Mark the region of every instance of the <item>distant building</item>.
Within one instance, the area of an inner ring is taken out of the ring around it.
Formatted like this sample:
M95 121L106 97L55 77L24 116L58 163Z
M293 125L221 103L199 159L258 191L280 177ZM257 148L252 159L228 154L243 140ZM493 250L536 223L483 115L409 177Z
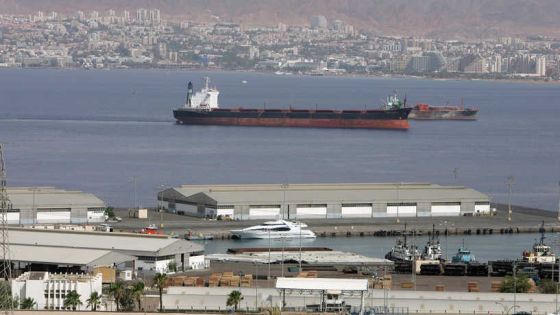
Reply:
M310 19L310 27L313 29L327 29L328 25L328 24L327 20L325 16L320 15L318 16L312 16Z
M536 59L536 72L537 76L541 76L542 77L546 76L546 57L544 56L537 56Z
M36 303L37 310L71 310L64 305L64 301L69 292L76 291L80 296L81 304L77 305L77 310L89 310L86 300L90 297L91 293L98 292L101 297L102 291L102 274L95 275L83 274L54 274L46 272L26 272L12 281L11 285L12 297L17 300L20 301L26 298L32 298ZM98 310L103 310L101 303Z

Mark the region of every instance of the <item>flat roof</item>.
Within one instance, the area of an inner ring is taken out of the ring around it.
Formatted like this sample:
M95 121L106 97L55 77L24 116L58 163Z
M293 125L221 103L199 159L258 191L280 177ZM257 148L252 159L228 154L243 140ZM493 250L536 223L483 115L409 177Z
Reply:
M49 264L66 265L95 266L119 264L130 261L136 260L136 257L122 254L113 251L105 250L70 248L50 246L22 245L10 245L10 257L12 261L28 262L33 263Z
M427 200L434 201L468 200L473 201L489 201L489 196L473 189L460 186L443 186L435 184L425 183L338 183L336 184L273 184L229 185L183 185L172 189L187 198L201 193L222 204L259 204L270 202L306 203L311 202L346 202L350 203L394 200L398 199L402 202Z
M126 254L138 256L162 256L203 251L204 246L185 240L172 238L164 236L154 236L129 233L105 232L93 232L50 230L41 230L21 228L9 228L9 235L10 243L17 245L28 245L51 246L71 248L94 249L98 249L116 251Z
M342 291L368 291L368 279L349 279L327 278L291 278L279 277L276 282L276 288L279 289L311 290L319 290Z

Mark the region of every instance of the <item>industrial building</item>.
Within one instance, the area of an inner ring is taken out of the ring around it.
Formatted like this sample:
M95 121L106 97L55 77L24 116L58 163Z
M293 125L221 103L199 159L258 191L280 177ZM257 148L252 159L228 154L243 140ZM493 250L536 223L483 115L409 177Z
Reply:
M490 200L488 196L475 190L459 186L446 186L424 183L398 183L378 184L367 183L363 184L273 184L251 185L185 185L164 190L158 193L158 199L169 212L200 217L226 217L237 220L266 219L280 218L285 219L325 218L372 218L399 217L425 217L475 215L490 212Z
M83 274L70 274L64 273L60 274L56 274L45 272L27 272L12 281L11 285L12 297L17 300L22 300L26 298L31 298L37 303L35 307L39 310L47 309L52 310L64 310L69 308L65 307L64 302L67 294L71 291L76 291L80 296L81 304L76 307L77 310L89 310L87 300L93 292L98 292L100 296L102 292L102 274L95 275ZM100 305L99 310L104 310L103 305Z
M52 265L87 266L114 264L125 261L129 261L129 256L134 256L132 268L141 271L167 272L171 263L175 264L177 270L184 271L188 269L201 269L206 267L204 252L203 246L189 241L162 236L147 235L128 233L87 232L14 228L9 228L10 245L16 249L16 256L12 259L15 261L31 263L40 263ZM26 247L34 249L27 253L22 250ZM47 248L57 248L50 253ZM78 254L82 257L71 257Z
M106 207L105 203L100 199L92 194L76 191L70 191L48 187L11 187L7 189L8 198L11 202L12 206L7 215L7 223L13 225L44 224L67 223L83 224L88 223L98 223L106 221L104 212Z

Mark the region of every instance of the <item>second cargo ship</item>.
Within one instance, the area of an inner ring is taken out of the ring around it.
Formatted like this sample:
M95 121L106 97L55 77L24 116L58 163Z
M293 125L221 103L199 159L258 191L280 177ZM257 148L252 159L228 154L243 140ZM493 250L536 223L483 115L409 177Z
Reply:
M387 102L381 109L365 110L332 110L284 109L231 108L231 109L219 108L218 103L219 90L208 87L208 78L204 88L194 94L192 81L188 83L187 99L184 106L173 111L174 116L178 124L195 125L223 125L246 126L293 127L340 128L387 129L405 130L409 129L408 116L413 108L407 108L396 94L388 97Z

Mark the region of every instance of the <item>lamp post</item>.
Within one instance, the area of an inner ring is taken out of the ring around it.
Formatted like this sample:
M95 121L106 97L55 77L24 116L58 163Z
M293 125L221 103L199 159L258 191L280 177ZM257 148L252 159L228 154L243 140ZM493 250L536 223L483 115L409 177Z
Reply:
M516 313L516 297L517 285L516 272L517 266L514 262L513 267L513 272L514 288L514 292L513 309L513 313Z
M560 181L558 182L559 190L559 194L558 209L558 221L560 221Z
M268 273L267 280L268 282L271 278L271 231L269 227L268 232L268 245L269 249L268 254Z
M396 222L397 224L400 223L399 214L400 198L399 193L400 183L397 183L396 193L397 195L397 209Z
M258 311L258 261L255 261L255 310Z
M506 184L508 187L508 221L511 221L512 209L511 205L512 187L515 181L515 179L513 176L509 176L507 179Z
M160 228L163 228L163 221L164 203L164 195L165 189L167 186L168 185L162 184L160 185L161 193L161 199L159 204L160 220Z

